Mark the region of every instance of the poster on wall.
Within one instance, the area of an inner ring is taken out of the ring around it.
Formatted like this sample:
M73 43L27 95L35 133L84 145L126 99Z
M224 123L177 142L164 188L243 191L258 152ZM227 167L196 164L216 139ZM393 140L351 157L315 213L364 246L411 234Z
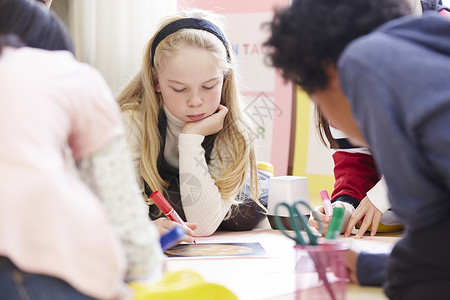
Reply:
M278 6L283 7L289 5L290 0L254 0L250 1L230 0L178 0L177 6L179 10L191 8L200 8L214 11L226 17L226 33L230 41L237 62L240 81L240 87L245 99L243 105L244 112L254 125L257 136L257 160L273 163L276 176L288 174L289 154L291 139L293 92L292 84L285 82L280 73L265 63L264 49L262 45L269 36L269 31L263 28L263 24L272 21L274 7Z

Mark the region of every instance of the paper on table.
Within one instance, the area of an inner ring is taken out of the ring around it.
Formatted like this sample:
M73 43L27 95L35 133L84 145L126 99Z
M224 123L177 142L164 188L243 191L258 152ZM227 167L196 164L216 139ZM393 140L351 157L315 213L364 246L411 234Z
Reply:
M229 243L217 242L215 243L208 243L186 244L180 244L165 251L165 253L168 257L175 258L199 258L203 259L207 258L246 257L246 258L253 257L268 257L267 253L259 242L249 243Z
M263 248L267 252L267 256L254 257L238 257L212 258L208 257L178 258L169 257L167 260L167 268L170 272L182 269L192 269L200 273L207 281L219 283L227 287L235 293L239 299L251 300L272 299L280 299L280 296L286 296L286 299L292 299L295 292L295 256L294 241L286 237L277 230L267 229L269 230L262 230L226 232L220 231L215 232L212 236L204 237L196 237L197 244L204 243L260 243Z
M399 238L391 237L383 237L379 236L371 237L365 237L365 236L360 239L345 239L351 249L371 253L385 253L389 254L392 250L395 244Z

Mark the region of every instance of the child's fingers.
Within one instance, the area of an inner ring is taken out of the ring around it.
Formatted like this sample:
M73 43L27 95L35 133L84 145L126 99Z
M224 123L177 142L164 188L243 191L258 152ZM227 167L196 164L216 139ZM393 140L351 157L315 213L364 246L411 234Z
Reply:
M318 222L316 219L310 217L308 221L308 225L315 228L317 230L319 229Z
M360 252L352 249L349 249L346 254L345 262L348 272L348 276L351 281L357 284L359 284L357 277L357 258L359 253Z
M319 230L319 222L317 220L313 219L309 219L308 221L308 225L311 227L315 228L318 232ZM325 222L322 222L322 228L321 226L322 231L320 232L323 236L325 234L328 228L329 224Z
M358 211L354 211L356 212L351 216L346 228L344 235L345 237L349 237L350 236L352 231L356 224L362 217Z
M181 242L193 243L194 241L194 240L193 236L189 235L188 236L187 234L183 236L180 241Z
M165 217L162 217L152 221L158 230L158 231L161 236L165 234L171 230L177 223L174 222Z
M329 223L330 219L329 217L325 215L325 211L323 206L319 206L315 208L314 211L315 214L311 213L310 218L310 219L314 219L316 217L313 215L316 215L321 222L324 222Z
M329 226L329 222L322 222L322 230L321 234L324 235L325 235L327 231Z
M319 206L314 209L314 210L320 214L323 215L325 215L325 210L324 206Z
M195 223L193 223L185 222L186 227L187 227L192 230L194 230L198 228L198 225Z
M221 112L226 114L228 112L228 108L225 106L221 104L220 104L218 108L218 112Z
M320 228L319 223L313 216L312 213L308 221L308 225L314 228L315 228L318 232ZM321 228L322 230L321 234L325 234L328 228L329 224L329 222L323 219L321 219L322 224ZM327 217L323 215L323 217L327 218Z
M183 226L183 227L185 231L185 235L192 236L193 236L193 230L187 226Z
M323 206L319 206L315 208L314 207L314 212L317 217L321 222L322 226L322 230L321 234L325 234L328 228L330 220L330 217L326 216L325 213L324 208ZM313 213L312 212L308 221L308 225L315 228L318 232L320 228L319 223L316 219Z
M322 219L324 218L320 216L326 216L325 213L324 207L322 206L318 206L314 208L314 212L320 217L318 218ZM311 214L312 216L314 215L312 214Z
M379 226L382 215L381 212L375 212L372 220L371 235L372 236L374 236L377 232L378 226Z
M356 225L351 225L353 224L349 221L346 228L344 233L344 237L349 237L353 229L353 227Z
M219 120L223 120L228 112L228 108L227 107L223 105L219 105L218 109L215 113L210 116L211 117L215 118Z
M361 226L356 235L355 238L361 238L367 230L369 227L373 218L373 212L370 211L366 216L363 221Z
M195 223L187 223L186 221L185 226L182 227L186 230L185 231L187 236L191 236L191 238L194 234L193 230L197 229L198 225Z
M228 108L222 105L220 105L219 108L218 112L215 114L213 114L213 116L216 115L217 118L223 122L224 119L228 112Z

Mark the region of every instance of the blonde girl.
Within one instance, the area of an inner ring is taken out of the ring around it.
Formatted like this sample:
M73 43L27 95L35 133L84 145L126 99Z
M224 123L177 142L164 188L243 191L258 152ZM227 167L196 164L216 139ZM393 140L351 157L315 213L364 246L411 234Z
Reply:
M141 70L119 95L118 101L123 112L128 142L145 197L155 190L163 192L182 218L198 225L193 235L204 236L214 233L219 227L230 230L248 230L254 228L264 217L267 204L267 188L259 183L255 160L255 148L253 131L247 122L240 107L241 99L233 56L230 45L221 29L219 16L211 12L200 10L182 11L164 20L147 45ZM157 218L159 212L150 200L150 216Z

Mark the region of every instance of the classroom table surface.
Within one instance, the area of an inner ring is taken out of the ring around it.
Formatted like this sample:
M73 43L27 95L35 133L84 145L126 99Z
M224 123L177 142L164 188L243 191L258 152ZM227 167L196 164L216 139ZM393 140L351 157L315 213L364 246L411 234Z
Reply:
M267 229L256 229L251 231L233 232L219 231L208 237L196 237L196 243L252 243L259 242L268 254L261 257L222 257L218 258L198 257L191 258L169 257L167 263L167 271L173 271L184 269L191 269L201 274L206 281L223 285L232 291L241 300L267 300L265 299L295 300L295 256L294 241L284 236L279 230ZM389 251L400 236L399 232L392 234L379 234L375 237L365 236L361 239L347 238L339 238L353 247L360 248L374 252ZM381 287L363 287L349 282L346 299L382 300L387 299Z

